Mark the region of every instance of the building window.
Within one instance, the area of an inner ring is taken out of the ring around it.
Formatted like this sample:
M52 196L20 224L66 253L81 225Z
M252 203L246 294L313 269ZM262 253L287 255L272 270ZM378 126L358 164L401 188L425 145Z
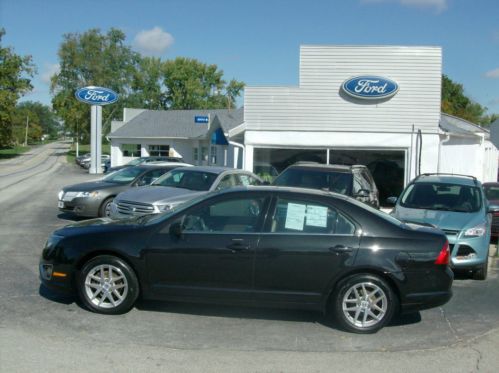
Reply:
M196 147L194 147L193 150L193 159L196 163L198 161L199 155L199 149Z
M169 145L149 145L149 155L152 156L169 156Z
M122 152L124 157L140 157L141 155L141 145L139 144L122 144L121 147Z
M201 159L202 161L206 161L208 160L207 147L202 147L201 150Z
M211 164L216 164L217 162L217 147L213 145L210 148L210 156Z

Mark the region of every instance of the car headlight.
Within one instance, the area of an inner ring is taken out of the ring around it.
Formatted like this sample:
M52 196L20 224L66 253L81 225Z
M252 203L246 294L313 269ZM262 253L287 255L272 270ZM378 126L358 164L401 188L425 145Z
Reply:
M172 207L172 205L170 204L164 204L162 205L156 205L157 208L159 212L164 212L169 211Z
M60 190L62 191L59 191L58 195L58 199L61 200L62 200L64 194L64 190Z
M464 234L465 237L480 237L484 235L487 231L487 227L485 222L474 227L467 229Z
M89 197L91 198L96 197L100 194L99 193L98 191L93 191L91 192L78 192L75 197L76 198L85 197Z

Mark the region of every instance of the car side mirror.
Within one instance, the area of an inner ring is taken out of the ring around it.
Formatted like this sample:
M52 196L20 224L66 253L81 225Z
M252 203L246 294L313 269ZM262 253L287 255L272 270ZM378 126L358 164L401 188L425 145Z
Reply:
M488 213L498 213L499 211L499 205L489 205L488 209Z
M385 202L386 202L387 205L391 206L395 206L397 202L398 198L394 196L390 196L392 197L388 197Z
M171 236L177 238L177 239L182 237L182 225L180 221L176 221L170 225L169 232Z

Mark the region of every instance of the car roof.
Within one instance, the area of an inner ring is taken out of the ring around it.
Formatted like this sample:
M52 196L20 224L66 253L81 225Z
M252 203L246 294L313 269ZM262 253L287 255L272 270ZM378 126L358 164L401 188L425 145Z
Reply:
M454 184L468 186L479 186L480 182L475 178L471 176L461 175L439 174L422 174L413 180L413 183L433 183Z
M154 168L158 169L171 166L180 167L187 167L187 165L183 166L179 166L179 162L160 162L162 163L157 163L149 164L151 163L146 164L142 164L134 166L131 167L144 170L154 169Z
M331 171L347 172L351 172L355 168L368 168L363 165L350 165L328 164L324 164L313 162L298 162L294 164L287 167L290 168L306 168L319 169Z
M230 171L236 173L246 173L251 174L251 172L227 167L211 166L191 166L193 167L188 167L189 171L195 171L211 173L216 174L221 174L224 172Z
M236 186L222 190L218 193L228 193L242 191L254 191L277 192L284 192L302 194L331 197L332 196L343 200L347 200L351 199L350 197L345 195L323 190L305 188L297 187L277 186L269 185L250 185L246 186Z
M167 166L186 167L193 167L193 165L186 163L166 161L154 161L156 162L151 162L144 164L140 165L143 166L149 167L154 166Z

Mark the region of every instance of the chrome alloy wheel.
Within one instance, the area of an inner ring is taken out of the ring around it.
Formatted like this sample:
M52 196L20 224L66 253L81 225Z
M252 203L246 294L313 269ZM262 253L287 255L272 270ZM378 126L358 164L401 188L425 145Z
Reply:
M121 269L115 266L106 264L96 266L89 271L85 279L85 293L91 303L97 307L109 309L119 306L126 298L128 291L128 283L126 278Z
M359 328L367 328L378 324L384 317L388 308L388 300L384 291L378 286L370 282L362 282L354 285L347 290L342 301L342 307L344 315L351 324Z

